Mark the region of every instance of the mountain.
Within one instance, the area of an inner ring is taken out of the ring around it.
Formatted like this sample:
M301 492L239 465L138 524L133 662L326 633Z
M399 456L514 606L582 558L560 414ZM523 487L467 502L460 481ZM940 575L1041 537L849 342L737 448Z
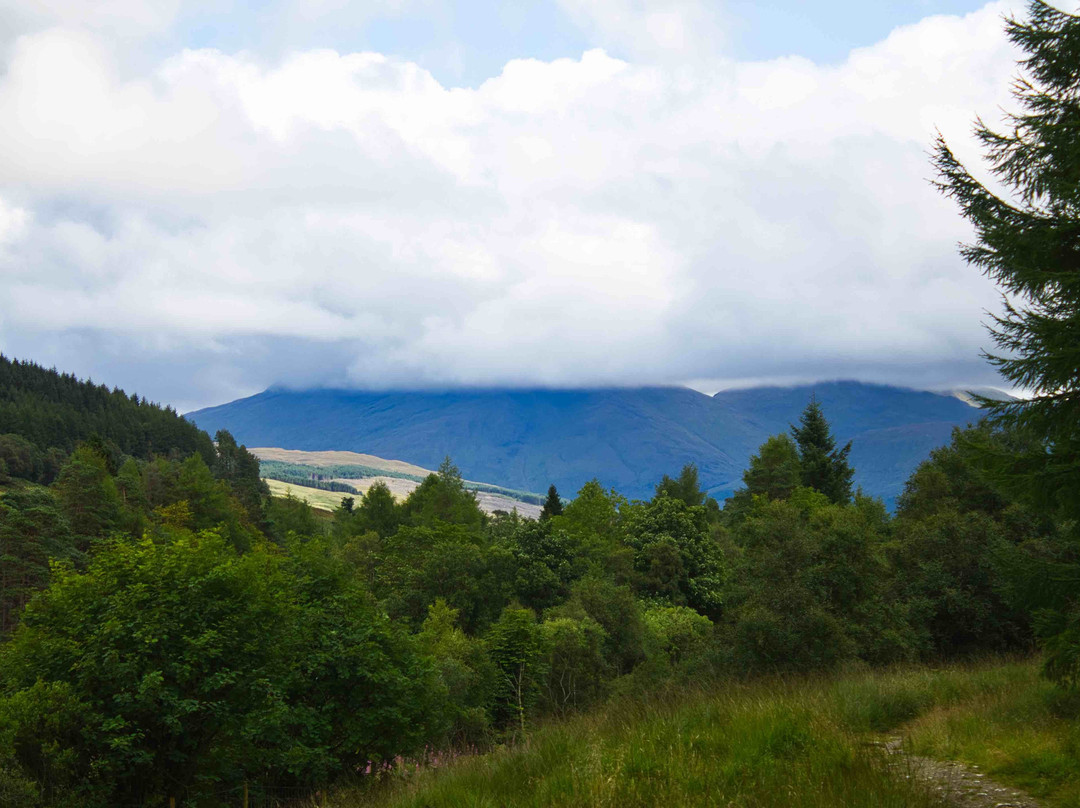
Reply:
M544 491L551 482L568 496L593 477L631 497L648 497L663 473L674 474L686 463L696 463L703 483L713 495L723 499L739 486L748 458L769 435L788 430L813 394L817 396L840 442L853 441L852 458L858 486L892 504L910 473L932 448L947 442L952 428L978 420L978 411L952 396L879 385L842 381L787 388L770 387L721 392L711 397L686 388L662 387L566 390L538 389L423 391L288 390L275 387L251 397L190 413L187 417L212 434L223 427L249 446L274 446L306 450L350 450L435 468L449 454L467 478L484 480L513 489Z

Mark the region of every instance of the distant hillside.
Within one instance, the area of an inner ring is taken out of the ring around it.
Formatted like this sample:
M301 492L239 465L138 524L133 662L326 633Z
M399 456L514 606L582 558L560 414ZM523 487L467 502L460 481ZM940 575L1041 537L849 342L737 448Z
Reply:
M572 390L487 390L376 392L340 390L292 391L274 388L248 398L191 413L187 416L210 433L224 427L249 446L278 446L307 451L346 450L399 459L431 469L449 454L465 476L520 490L544 491L552 481L568 496L593 477L631 497L648 497L662 475L676 473L684 463L694 462L711 493L722 499L738 487L748 458L769 435L786 430L815 393L840 440L854 440L852 455L858 485L892 503L912 469L935 447L946 442L952 427L976 421L979 412L953 396L854 382L833 382L790 388L759 388L723 392L712 397L684 388L648 388Z
M413 491L425 478L436 472L412 464L349 451L303 451L266 447L257 447L249 451L260 459L263 478L298 487L297 496L306 495L311 489L340 483L350 486L355 493L363 493L377 481L387 485L395 497L403 498ZM489 513L498 510L508 511L516 507L521 515L538 516L545 496L535 492L519 491L484 482L464 480L465 488L476 493L482 509ZM341 494L336 492L336 502L340 502ZM309 489L301 494L299 487Z
M248 450L262 461L276 462L317 467L346 466L364 466L386 473L399 474L422 479L432 473L432 470L410 463L351 451L308 451L292 450L270 447L255 447Z
M0 435L16 435L39 451L54 449L69 453L79 442L96 435L125 454L148 459L152 454L176 451L183 455L199 452L208 457L214 456L210 437L170 407L163 407L138 396L44 368L32 362L13 360L0 355Z

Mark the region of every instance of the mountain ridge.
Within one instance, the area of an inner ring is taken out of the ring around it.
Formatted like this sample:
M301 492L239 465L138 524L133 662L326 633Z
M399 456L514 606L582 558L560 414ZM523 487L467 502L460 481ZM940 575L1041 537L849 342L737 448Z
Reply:
M465 476L521 490L545 490L550 482L569 495L593 477L631 497L648 497L662 474L675 474L687 461L697 464L703 484L714 496L725 497L738 487L748 458L769 435L788 430L813 394L820 401L840 443L853 440L852 458L858 485L892 505L910 471L936 446L947 442L952 428L978 420L979 411L951 395L843 380L788 387L775 386L723 391L712 396L685 387L477 388L446 390L292 390L278 386L244 399L190 413L186 416L210 432L225 427L246 444L315 451L346 450L393 458L431 468L449 454Z

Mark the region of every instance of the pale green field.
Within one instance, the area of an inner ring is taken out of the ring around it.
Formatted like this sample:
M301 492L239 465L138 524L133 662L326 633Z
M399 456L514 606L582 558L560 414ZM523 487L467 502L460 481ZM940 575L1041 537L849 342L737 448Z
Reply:
M327 511L333 511L339 506L343 497L352 495L346 493L325 491L317 489L293 485L271 479L265 479L272 495L278 497L284 497L289 494L298 499L303 500L316 509Z
M423 478L434 472L433 471L407 462L347 451L313 451L291 450L272 447L255 447L248 450L261 460L271 460L308 466L359 465L394 473L407 474Z

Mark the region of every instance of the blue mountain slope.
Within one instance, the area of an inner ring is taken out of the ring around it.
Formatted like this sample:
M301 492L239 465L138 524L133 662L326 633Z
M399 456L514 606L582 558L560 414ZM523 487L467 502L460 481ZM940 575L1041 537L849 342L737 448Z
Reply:
M377 392L337 390L292 391L275 388L245 399L191 413L188 417L211 434L224 427L247 445L312 450L353 450L434 468L449 454L466 477L518 489L544 491L552 481L567 495L593 477L631 497L648 497L663 473L675 474L688 461L697 464L704 486L721 499L739 486L747 459L769 435L788 430L813 394L817 396L840 441L853 440L852 459L858 485L891 503L914 467L935 447L947 441L952 427L977 420L978 412L955 398L912 390L851 382L835 382L792 388L761 388L724 392L711 397L683 388L646 388L574 390L497 390Z

